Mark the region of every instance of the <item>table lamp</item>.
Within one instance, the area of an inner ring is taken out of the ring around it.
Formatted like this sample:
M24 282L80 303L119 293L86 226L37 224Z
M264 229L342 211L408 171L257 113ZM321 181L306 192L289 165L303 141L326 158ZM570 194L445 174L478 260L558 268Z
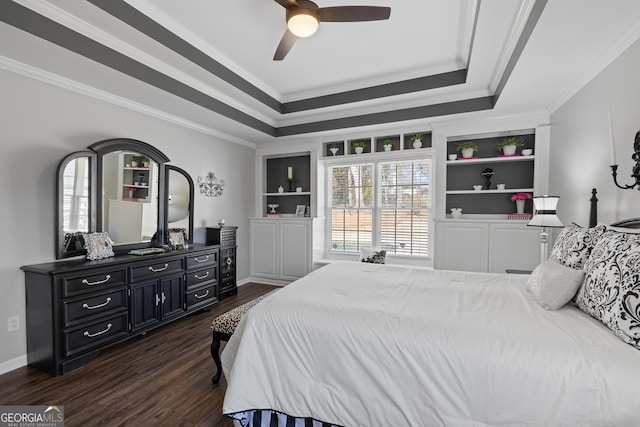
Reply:
M556 196L544 196L533 197L534 209L534 215L527 225L529 226L542 227L542 231L540 234L540 262L544 262L548 256L548 236L547 227L556 228L560 228L564 226L556 214L556 208L560 198Z

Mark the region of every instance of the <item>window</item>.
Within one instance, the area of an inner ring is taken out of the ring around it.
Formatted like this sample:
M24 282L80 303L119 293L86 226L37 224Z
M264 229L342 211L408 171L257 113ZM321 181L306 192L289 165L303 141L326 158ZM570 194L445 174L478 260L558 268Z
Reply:
M425 257L429 256L429 216L431 165L430 157L410 160L384 161L335 166L329 168L331 186L330 197L330 234L331 250L338 252L357 252L363 248L377 248L384 249L391 254Z

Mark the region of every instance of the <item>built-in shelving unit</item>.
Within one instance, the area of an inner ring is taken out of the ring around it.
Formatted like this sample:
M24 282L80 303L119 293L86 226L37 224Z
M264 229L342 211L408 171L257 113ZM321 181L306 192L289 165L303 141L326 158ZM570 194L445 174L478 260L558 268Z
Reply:
M448 214L452 208L462 208L464 214L505 216L515 212L515 203L509 199L514 194L520 192L534 194L535 156L535 134L533 130L523 130L481 135L451 137L447 139L446 159L454 153L459 157L455 160L446 160L446 199L445 213ZM497 145L505 138L513 136L523 140L524 146L518 148L516 155L512 156L502 156ZM471 141L477 144L478 150L471 159L462 159L457 147L463 141ZM488 189L483 174L488 168L493 172ZM529 199L525 205L525 213L532 213L533 209L532 203ZM530 155L522 155L522 149L529 149L534 152ZM497 184L505 184L505 189L497 190ZM478 191L473 188L478 185L482 186L482 190Z
M305 216L309 216L311 208L311 176L310 153L287 156L268 157L264 158L264 183L262 195L263 209L262 216L266 217L271 210L268 206L277 204L276 212L284 216L295 216L296 211L299 206L305 206ZM302 191L297 191L298 187Z
M332 158L344 156L359 156L376 153L391 153L401 151L408 151L432 147L432 135L430 131L419 131L410 133L377 136L373 137L369 136L338 141L323 142L322 153L323 158ZM421 143L419 147L414 145L412 137L417 134L422 134ZM353 144L360 142L364 144L362 153L357 153ZM391 149L385 149L385 142L390 142ZM335 154L331 151L335 149Z

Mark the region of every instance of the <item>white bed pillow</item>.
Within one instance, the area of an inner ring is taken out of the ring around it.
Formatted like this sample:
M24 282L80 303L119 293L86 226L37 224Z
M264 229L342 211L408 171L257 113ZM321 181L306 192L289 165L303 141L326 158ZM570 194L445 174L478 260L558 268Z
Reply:
M576 298L576 303L581 310L600 320L625 342L630 344L640 350L640 234L608 231L597 243L585 265L585 280Z
M531 274L527 282L539 304L547 310L557 310L569 302L575 295L584 280L584 271L581 269L574 269L563 265L554 260L547 260L536 267Z
M602 225L598 225L592 228L583 228L575 224L571 224L563 229L557 238L552 249L549 258L556 261L565 266L576 269L582 269L593 248L602 235L606 232L606 226Z

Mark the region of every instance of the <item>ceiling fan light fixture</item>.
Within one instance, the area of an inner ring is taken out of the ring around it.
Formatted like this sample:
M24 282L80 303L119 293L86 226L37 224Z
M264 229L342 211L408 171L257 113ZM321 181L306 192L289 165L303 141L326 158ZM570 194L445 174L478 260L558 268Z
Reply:
M312 11L302 8L289 11L287 18L287 25L289 30L298 37L308 37L314 34L317 30L319 23L318 17L314 15Z

